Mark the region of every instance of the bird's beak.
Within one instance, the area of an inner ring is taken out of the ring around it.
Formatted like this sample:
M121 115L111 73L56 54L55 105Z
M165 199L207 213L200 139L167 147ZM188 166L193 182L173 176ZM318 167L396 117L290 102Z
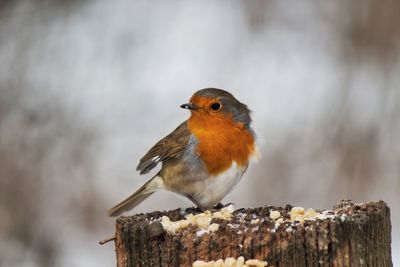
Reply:
M195 110L196 110L200 109L193 104L191 103L185 103L187 104L182 104L180 107L184 109Z

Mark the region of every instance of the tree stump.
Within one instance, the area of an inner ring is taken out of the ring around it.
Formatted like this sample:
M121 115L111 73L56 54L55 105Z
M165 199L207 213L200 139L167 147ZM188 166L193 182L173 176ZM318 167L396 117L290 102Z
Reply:
M208 261L242 256L246 259L255 259L267 261L269 266L371 266L375 267L392 266L391 255L391 234L390 211L385 202L381 201L363 204L354 204L349 201L341 201L331 210L306 210L288 205L284 208L269 206L252 209L240 209L232 212L229 218L223 218L218 210L195 216L200 212L193 208L134 215L130 217L118 217L116 224L115 244L118 267L139 266L192 266L196 260ZM192 221L199 217L206 225L197 224Z

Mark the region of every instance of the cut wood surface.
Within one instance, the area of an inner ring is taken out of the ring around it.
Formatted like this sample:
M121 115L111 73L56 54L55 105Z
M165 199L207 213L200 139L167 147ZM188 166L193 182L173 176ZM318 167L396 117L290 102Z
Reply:
M143 214L118 218L116 224L115 244L118 267L139 266L192 266L195 261L198 267L204 262L243 256L246 259L256 259L268 262L268 266L370 266L374 267L392 266L391 255L391 234L390 211L386 204L382 201L368 203L354 204L349 201L341 201L331 210L326 211L298 208L287 205L283 207L266 206L253 209L239 209L234 211L228 208L201 213L193 208ZM213 266L211 262L203 266Z

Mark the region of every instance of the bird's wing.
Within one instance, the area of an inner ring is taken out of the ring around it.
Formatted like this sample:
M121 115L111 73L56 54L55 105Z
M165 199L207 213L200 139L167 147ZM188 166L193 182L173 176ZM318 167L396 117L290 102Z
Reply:
M146 153L140 161L136 169L138 171L140 171L140 174L145 174L155 167L159 162L163 162L169 159L179 157L182 153L188 143L190 136L190 132L187 127L186 120L174 130L174 131L158 142Z

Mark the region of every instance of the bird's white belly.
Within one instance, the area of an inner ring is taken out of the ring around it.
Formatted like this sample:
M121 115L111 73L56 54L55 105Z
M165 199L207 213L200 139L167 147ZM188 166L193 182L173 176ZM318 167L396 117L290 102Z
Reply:
M248 167L244 167L238 166L236 162L233 162L230 168L224 172L216 176L210 177L204 180L196 182L196 191L193 195L193 198L199 202L202 206L210 208L214 206L220 202L234 187L240 180L247 168Z

